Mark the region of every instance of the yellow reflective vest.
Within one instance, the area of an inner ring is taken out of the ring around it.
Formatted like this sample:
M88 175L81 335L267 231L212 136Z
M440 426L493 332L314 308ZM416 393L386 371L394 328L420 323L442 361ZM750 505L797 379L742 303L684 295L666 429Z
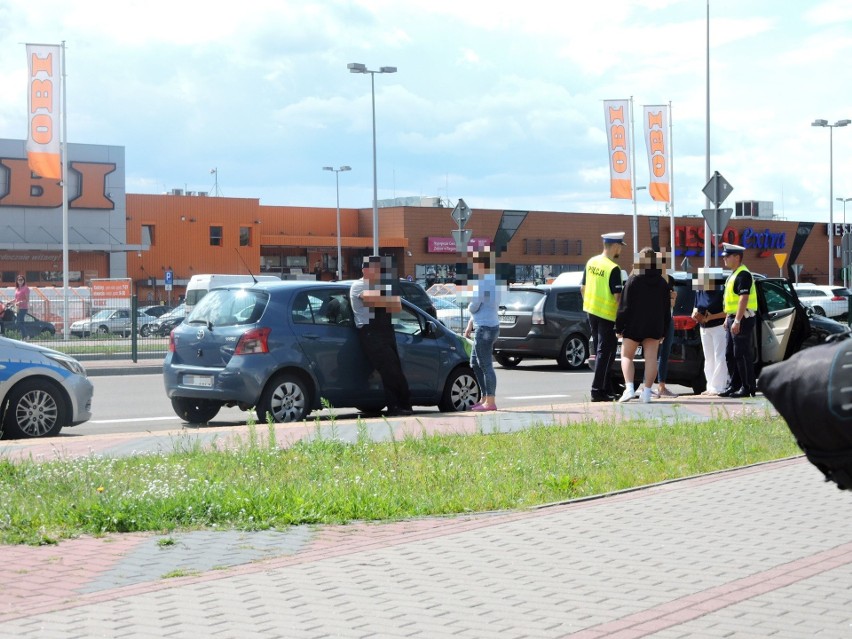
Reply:
M586 264L585 279L585 287L583 301L583 309L586 313L594 315L615 322L617 310L617 301L610 289L610 278L613 270L619 268L617 264L602 254L591 258Z
M734 292L734 283L738 274L742 271L750 272L745 265L742 265L731 274L726 282L724 293L724 310L727 315L736 315L740 296ZM758 305L754 278L752 275L752 282L749 294L747 309L753 311L757 311Z

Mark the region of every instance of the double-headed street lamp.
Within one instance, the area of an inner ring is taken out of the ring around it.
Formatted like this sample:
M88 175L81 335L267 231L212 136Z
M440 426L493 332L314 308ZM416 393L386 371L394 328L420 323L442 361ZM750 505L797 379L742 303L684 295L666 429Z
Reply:
M372 122L373 164L373 254L379 256L379 228L377 198L377 180L376 157L376 130L375 107L375 98L374 77L376 73L396 73L397 67L384 66L377 70L368 70L365 65L360 63L349 63L347 66L351 73L370 74L371 78Z
M839 120L833 124L829 124L827 120L823 119L816 119L811 126L825 127L829 128L830 132L830 195L829 199L830 205L830 214L828 232L828 255L829 259L828 266L828 285L833 286L834 257L833 224L833 203L834 199L833 192L833 128L838 127L844 127L852 123L852 120L848 119Z
M845 234L846 214L846 203L850 201L852 201L852 198L834 198L837 199L835 200L843 203L843 219L844 229L843 233Z
M337 280L343 280L342 267L341 229L340 216L339 193L339 172L351 171L351 166L345 165L335 169L330 166L323 167L323 171L331 171L335 172L336 190L337 230Z

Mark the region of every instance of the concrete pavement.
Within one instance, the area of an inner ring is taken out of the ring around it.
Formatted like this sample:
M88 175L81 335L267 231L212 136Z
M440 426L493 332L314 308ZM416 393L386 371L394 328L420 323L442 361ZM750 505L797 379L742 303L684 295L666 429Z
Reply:
M301 526L266 532L206 531L169 534L130 534L80 538L45 547L2 546L0 638L148 637L537 637L544 638L809 637L852 638L852 530L848 524L852 496L824 483L820 473L800 457L606 496L526 510L340 526ZM643 405L565 404L514 409L484 415L435 413L394 420L368 420L367 427L376 438L423 432L507 431L528 426L532 421L561 423L592 418L705 419L721 411L772 411L764 400L732 401L689 397ZM92 454L118 455L173 448L176 437L217 439L217 446L248 435L248 427L204 428L176 432L53 438L52 442L3 442L2 455L41 459ZM316 433L316 425L276 425L276 437L282 445ZM336 437L354 438L355 426L347 419L333 426Z
M500 637L582 638L769 637L852 637L852 533L848 527L850 496L824 483L816 470L799 458L599 498L529 510L351 526L301 526L278 532L193 532L170 535L173 545L158 544L164 535L132 534L70 540L51 547L5 547L0 579L5 596L0 604L0 636L45 639L79 637Z

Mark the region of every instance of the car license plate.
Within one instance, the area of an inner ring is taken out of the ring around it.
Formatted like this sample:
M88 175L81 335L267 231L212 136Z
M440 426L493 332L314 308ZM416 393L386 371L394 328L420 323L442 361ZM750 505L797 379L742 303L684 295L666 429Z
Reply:
M641 358L642 356L642 345L638 346L634 358ZM616 356L621 356L622 346L620 342L617 346L616 352Z
M213 383L213 376L197 375L185 375L183 379L184 384L188 386L208 387L212 387Z
M499 319L500 324L512 325L516 323L517 317L513 315L502 315Z

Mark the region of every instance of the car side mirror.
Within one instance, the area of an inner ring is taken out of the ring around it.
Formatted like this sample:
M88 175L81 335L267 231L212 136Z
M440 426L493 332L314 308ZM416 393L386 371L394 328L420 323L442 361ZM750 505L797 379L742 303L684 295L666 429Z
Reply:
M436 335L438 331L437 329L437 325L435 320L430 320L426 322L426 326L425 335L428 336L432 336Z

